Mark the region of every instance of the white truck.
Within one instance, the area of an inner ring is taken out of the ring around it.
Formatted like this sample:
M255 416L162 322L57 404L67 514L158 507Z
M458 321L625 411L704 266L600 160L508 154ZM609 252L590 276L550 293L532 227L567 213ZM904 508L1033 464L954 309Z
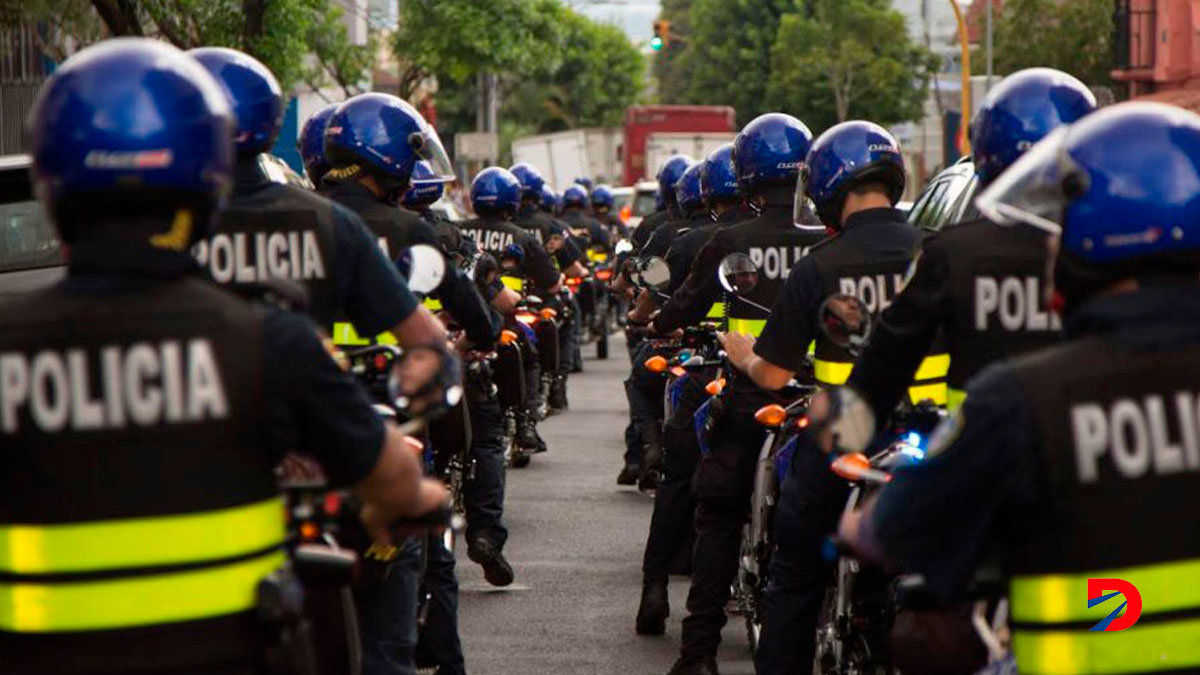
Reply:
M514 140L512 144L513 163L529 162L537 168L552 187L560 191L572 184L576 178L587 177L598 183L618 183L621 175L621 160L620 156L623 134L619 128L585 128L554 133L523 137Z
M700 161L722 144L733 141L737 134L730 132L652 132L646 138L646 159L645 166L658 168L668 158L677 154L683 154Z

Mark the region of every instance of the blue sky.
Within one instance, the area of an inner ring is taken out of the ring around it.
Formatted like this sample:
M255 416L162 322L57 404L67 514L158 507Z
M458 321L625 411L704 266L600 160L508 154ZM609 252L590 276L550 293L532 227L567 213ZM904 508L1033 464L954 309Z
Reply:
M597 20L611 22L621 27L635 44L649 40L652 34L652 23L657 16L660 8L659 0L565 0L566 4Z

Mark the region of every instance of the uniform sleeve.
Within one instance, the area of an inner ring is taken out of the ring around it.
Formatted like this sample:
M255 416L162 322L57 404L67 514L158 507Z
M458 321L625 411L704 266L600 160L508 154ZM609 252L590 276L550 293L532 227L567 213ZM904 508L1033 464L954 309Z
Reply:
M660 332L665 333L700 322L707 314L713 303L721 295L717 274L721 261L731 248L722 232L713 237L700 252L694 265L684 281L663 307L654 321L655 328Z
M674 223L667 222L662 224L654 230L646 243L641 250L640 257L645 258L657 256L658 257L664 257L668 252L673 241Z
M449 273L435 294L454 318L463 328L468 339L475 347L484 348L491 344L498 338L501 328L499 317L492 311L480 294L473 281L463 272L448 262Z
M930 590L946 601L958 595L970 580L984 550L997 535L1030 520L1030 509L1036 500L1039 475L1030 433L1031 420L1020 386L1011 370L1004 364L996 364L971 381L964 407L941 425L930 441L927 460L898 470L893 479L881 492L869 526L882 544L886 557L905 571L923 574Z
M315 327L304 317L271 308L265 319L265 352L270 358L264 381L268 441L273 452L280 457L289 450L316 457L334 486L351 486L363 480L375 466L384 443L384 426L365 393L352 378L337 367L317 337Z
M668 292L673 293L681 286L686 279L693 263L694 238L688 235L681 236L671 245L666 254L665 259L670 270L671 275Z
M872 333L870 342L858 359L847 383L866 398L871 404L877 419L886 419L900 402L926 354L936 338L938 329L947 320L950 310L949 265L944 248L934 239L929 242L913 264L914 272L907 284L883 313Z
M569 236L564 236L564 246L555 254L561 268L564 269L579 261L584 260L584 255L582 251L574 241Z
M341 306L359 334L376 335L399 324L416 310L418 303L391 262L383 255L371 234L359 217L339 207L334 214L339 269L338 292Z
M802 258L786 279L762 332L755 344L754 351L758 356L778 367L793 372L800 370L813 340L817 312L823 300L820 275L811 257Z
M532 282L536 288L542 289L549 288L558 283L560 274L554 265L544 247L531 237L525 237L519 242L525 250L524 260L522 264L523 271Z

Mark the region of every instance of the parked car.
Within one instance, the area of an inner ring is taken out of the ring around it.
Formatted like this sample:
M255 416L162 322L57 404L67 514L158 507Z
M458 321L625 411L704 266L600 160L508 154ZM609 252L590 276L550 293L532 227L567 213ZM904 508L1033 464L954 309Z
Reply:
M908 212L908 221L920 228L931 231L938 231L947 225L978 217L978 213L974 205L974 197L977 191L978 184L973 163L969 157L965 157L938 173L917 198Z
M626 225L631 229L636 227L644 217L656 211L658 184L654 181L643 181L635 184L632 188L632 198L629 205L629 216L626 220Z
M25 154L0 157L0 292L19 292L32 290L53 284L65 276L65 263L58 234L33 195L30 173L31 158Z

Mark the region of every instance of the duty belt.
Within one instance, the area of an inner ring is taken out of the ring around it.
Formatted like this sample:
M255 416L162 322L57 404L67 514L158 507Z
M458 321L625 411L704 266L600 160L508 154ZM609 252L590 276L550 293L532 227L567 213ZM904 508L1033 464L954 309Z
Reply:
M23 633L90 631L188 621L248 611L255 605L257 583L285 563L281 547L285 537L285 513L282 499L275 497L265 501L209 512L77 523L0 525L0 630Z
M1018 670L1023 674L1069 675L1097 673L1145 673L1164 670L1195 670L1200 667L1200 585L1194 582L1200 575L1200 558L1181 561L1080 573L1015 576L1009 584L1014 634L1013 646ZM1142 601L1142 613L1134 627L1119 631L1091 631L1092 627L1119 606L1115 600L1089 608L1088 579L1122 579L1136 586Z

